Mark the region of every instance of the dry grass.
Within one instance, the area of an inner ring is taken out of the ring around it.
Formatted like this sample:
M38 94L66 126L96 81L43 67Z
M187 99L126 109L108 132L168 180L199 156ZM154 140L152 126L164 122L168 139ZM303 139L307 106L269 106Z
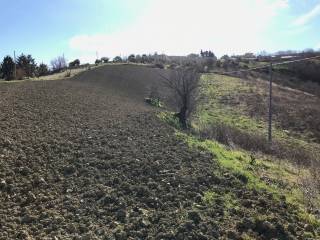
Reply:
M202 82L203 86L202 91L202 101L194 120L194 125L199 129L207 130L211 133L210 127L214 129L215 134L222 134L234 136L232 142L239 143L244 149L255 150L255 146L260 146L260 151L266 152L267 119L268 113L268 82L261 79L252 78L244 79L226 76L212 75L204 75ZM274 147L279 148L282 155L276 154L280 157L288 157L301 163L310 164L310 160L315 160L319 159L320 151L320 98L302 91L274 84L273 115L273 131ZM220 136L215 136L215 138L223 138Z
M239 147L245 150L255 152L260 152L265 154L272 155L279 159L288 159L295 163L299 165L310 166L320 157L317 153L306 148L293 146L287 143L277 140L273 141L272 146L268 142L266 136L258 133L252 133L241 130L237 128L220 122L215 124L216 125L211 124L206 126L202 126L198 131L200 138L205 139L214 139L223 144L234 148Z

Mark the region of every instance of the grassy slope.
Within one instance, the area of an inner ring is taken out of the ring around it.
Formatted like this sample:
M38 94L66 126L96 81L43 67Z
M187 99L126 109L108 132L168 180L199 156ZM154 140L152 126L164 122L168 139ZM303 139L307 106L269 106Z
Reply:
M221 166L235 174L243 174L248 180L248 188L270 192L278 200L283 194L286 198L286 201L297 209L300 220L308 222L315 226L320 227L320 221L315 215L308 213L305 199L297 184L299 176L309 174L308 169L297 169L296 165L291 163L289 159L277 159L273 156L249 152L242 149L232 149L213 140L201 140L196 137L182 133L178 131L177 135L188 143L190 147L208 151L214 154ZM262 117L265 111L267 106L266 102L267 98L266 90L267 85L263 82L249 82L243 79L226 76L209 74L202 77L202 100L196 116L193 120L192 127L198 131L211 125L222 123L231 127L250 134L258 134L266 136L267 130L267 125L266 118ZM283 119L279 118L276 113L274 119L274 139L279 142L298 149L303 149L319 154L319 144L312 138L313 134L307 129L299 129L299 132L294 129L285 129L281 128ZM277 86L275 88L275 97L280 95L285 91L287 95L298 93L292 90L285 90ZM209 201L218 196L214 191L210 191L204 194L206 200ZM161 117L177 127L177 123L172 118L162 113ZM244 98L254 101L257 109L253 110L252 108ZM230 196L222 196L227 198L226 202L229 202L231 208L236 206L235 200L227 201Z
M264 81L254 80L245 80L238 78L227 76L209 74L202 77L202 91L204 100L200 106L196 117L193 123L196 129L200 129L205 126L222 123L250 134L258 134L266 136L267 132L267 93L267 85ZM292 191L297 179L297 172L294 166L289 163L291 159L281 159L281 161L287 163L280 166L270 161L271 156L260 156L265 160L258 160L252 172L246 170L251 168L249 153L243 151L237 152L226 150L223 146L213 142L208 141L203 143L206 148L219 153L221 164L234 170L246 173L257 187L268 187L261 181L256 182L256 176L263 175L267 175L267 179L276 179L280 178L291 186L287 194L293 201L303 205L303 201L301 193L296 190ZM274 139L280 143L291 146L292 148L303 149L310 152L314 152L315 156L320 156L320 148L319 139L315 139L315 136L308 127L302 127L297 130L293 128L282 129L284 119L282 118L281 113L276 112L274 117L273 128L273 133ZM304 107L314 108L314 112L319 115L320 113L316 111L320 99L292 89L285 89L276 85L274 88L275 99L279 101L274 108L277 109L283 100L284 104L293 105L289 111L294 112L302 111ZM293 119L299 122L305 121L304 116L293 115L298 119ZM269 190L274 190L278 192L277 186L273 185ZM295 99L299 99L300 105L295 104ZM302 106L305 101L308 106Z

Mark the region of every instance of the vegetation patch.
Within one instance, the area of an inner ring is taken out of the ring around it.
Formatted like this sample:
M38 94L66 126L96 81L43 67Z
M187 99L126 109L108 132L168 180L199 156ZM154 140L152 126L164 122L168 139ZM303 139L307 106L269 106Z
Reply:
M145 102L155 107L162 108L163 108L164 104L163 103L160 99L156 98L145 98Z
M290 204L298 209L301 220L306 221L315 226L320 227L320 220L316 218L313 214L308 213L305 200L302 193L298 188L296 181L298 177L298 173L292 170L295 168L289 163L283 163L280 165L274 162L261 159L257 159L251 154L247 152L239 150L232 150L217 142L212 140L201 141L194 137L177 131L177 137L187 142L190 147L211 152L222 167L226 168L238 177L240 181L246 183L249 188L253 190L266 191L272 194L275 200L280 200L283 198ZM218 197L218 194L214 192L208 192L204 194L204 201L210 202ZM305 172L300 174L309 174L306 170Z
M314 161L320 159L320 146L315 138L318 134L316 125L314 124L320 116L320 112L315 108L317 100L310 99L310 109L314 107L312 114L308 119L298 115L299 112L306 111L302 105L300 109L294 109L290 106L289 109L283 109L283 101L289 106L296 103L292 100L292 94L298 95L276 87L275 88L273 135L274 144L270 150L267 140L267 124L266 117L268 113L267 94L267 85L254 79L246 80L234 77L212 74L204 74L201 80L201 101L192 123L194 128L199 134L203 134L207 137L216 139L225 144L234 144L251 151L261 151L268 154L273 154L280 158L292 159L300 164L309 164ZM293 115L289 119L286 114ZM295 127L299 123L301 125L299 128ZM295 115L291 112L298 112Z
M191 148L201 152L210 152L222 168L214 172L215 176L220 176L229 172L242 184L251 191L260 194L269 193L274 202L284 202L290 210L288 211L297 213L298 222L303 222L311 225L316 229L320 229L320 223L319 216L311 212L307 202L301 189L298 185L298 180L301 175L309 175L308 169L297 169L292 163L283 161L281 164L276 159L271 156L253 154L244 150L236 150L222 144L214 140L202 140L192 135L177 130L176 134L178 138L186 142ZM203 193L202 199L205 204L213 206L219 204L223 206L225 219L229 219L232 215L237 214L237 211L243 212L244 211L254 218L253 222L260 228L260 224L268 224L272 214L265 216L263 221L253 210L243 209L239 201L239 197L235 196L233 192L225 192L217 191L213 189ZM158 115L161 119L174 126L176 126L174 115L168 112L163 112ZM250 239L249 235L244 234L243 239Z

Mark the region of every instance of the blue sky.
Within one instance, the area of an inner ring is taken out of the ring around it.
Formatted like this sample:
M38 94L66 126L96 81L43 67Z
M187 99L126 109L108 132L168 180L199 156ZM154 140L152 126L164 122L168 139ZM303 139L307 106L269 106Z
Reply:
M320 49L320 0L174 0L56 0L52 1L44 0L0 0L0 58L8 54L13 55L13 51L20 53L31 54L35 57L37 62L49 63L51 59L63 53L69 61L79 57L82 62L92 62L96 57L96 51L100 57L104 56L127 55L131 53L149 53L156 52L177 55L198 52L202 49L212 49L217 55L249 52L270 51L293 49L301 50L307 48Z

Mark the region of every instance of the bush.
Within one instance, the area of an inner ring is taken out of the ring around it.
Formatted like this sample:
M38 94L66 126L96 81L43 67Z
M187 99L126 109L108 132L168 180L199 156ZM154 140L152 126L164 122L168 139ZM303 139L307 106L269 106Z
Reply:
M121 57L120 56L116 56L113 60L113 62L118 63L122 62L123 61Z
M309 165L317 160L318 156L301 147L293 146L274 140L272 146L268 143L266 136L259 134L247 132L225 124L223 123L217 123L207 126L203 127L199 132L200 138L205 139L214 139L219 142L226 145L233 147L237 146L249 151L260 152L267 154L273 155L281 159L290 159L297 164L300 165L311 166Z
M49 74L48 66L46 64L42 63L37 67L37 75L40 76L44 76Z
M161 63L157 63L154 65L156 68L163 69L164 69L164 65Z
M58 57L52 60L51 61L51 65L54 72L59 72L63 69L67 67L67 65L66 60L64 56L58 56Z
M64 76L65 77L71 77L71 70L67 70Z
M163 107L163 103L161 102L159 98L145 98L145 102L153 106L161 108Z
M101 59L102 63L108 63L109 62L109 58L107 57L102 57Z
M80 65L80 60L78 59L75 60L69 63L69 67L79 67Z
M133 63L136 62L136 59L134 54L132 54L128 57L128 61Z

